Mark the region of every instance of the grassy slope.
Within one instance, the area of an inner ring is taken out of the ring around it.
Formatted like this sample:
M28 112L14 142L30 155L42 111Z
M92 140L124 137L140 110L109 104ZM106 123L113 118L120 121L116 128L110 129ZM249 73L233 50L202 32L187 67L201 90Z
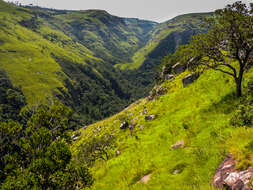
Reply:
M121 73L115 70L112 66L114 64L127 61L134 53L139 48L143 46L149 37L150 31L156 24L155 22L145 21L137 19L126 19L113 16L104 11L95 10L81 11L71 11L55 10L35 8L20 8L0 0L0 68L6 71L8 75L15 86L21 86L29 104L41 102L45 102L56 94L61 94L58 89L63 89L67 94L69 90L64 83L67 79L78 88L79 77L82 80L90 80L96 83L99 78L100 82L97 87L102 89L106 95L113 96L114 90L117 97L115 101L119 99L127 99L135 98L136 95L130 83L125 79ZM70 70L73 65L89 65L91 72L84 69L81 72L80 66L76 66L75 72ZM124 105L129 100L122 100ZM82 77L81 74L85 75L88 79ZM59 58L64 61L59 62ZM125 93L125 97L120 96ZM82 101L77 104L83 104ZM82 86L82 89L87 88ZM123 91L122 93L117 91ZM92 84L88 81L87 83Z
M33 16L27 9L17 8L13 5L9 5L1 1L0 2L0 39L1 43L0 50L0 67L6 71L15 86L21 86L24 93L27 99L28 103L36 103L40 101L45 102L47 98L51 98L54 91L57 91L56 87L60 87L64 88L63 80L68 77L62 72L61 68L51 56L52 51L55 54L73 62L81 64L85 64L85 60L87 60L87 56L89 56L90 60L99 60L90 54L89 55L84 47L74 48L74 46L79 46L78 43L74 44L69 37L60 32L47 29L45 25L42 26L41 35L29 29L18 24L22 20L30 20ZM42 37L48 34L53 34L60 39L56 42L52 42ZM65 41L65 45L60 44L61 41Z
M83 134L73 147L74 155L79 151L78 146L93 136L103 136L103 134L114 134L117 138L117 146L111 152L112 157L108 162L98 161L92 169L92 171L96 180L93 189L103 189L107 190L112 189L119 189L123 190L127 189L150 190L158 189L179 190L186 189L190 190L195 189L212 189L210 183L215 171L219 164L228 152L232 152L236 158L242 157L243 153L242 148L252 139L253 129L237 128L229 126L229 120L239 100L233 96L235 88L233 80L227 76L221 73L213 71L206 71L197 81L186 88L183 89L181 79L188 73L183 73L175 78L173 81L168 81L163 84L163 87L169 89L168 93L155 100L151 101L146 104L144 99L133 104L127 109L112 117L92 125L85 129L81 130ZM119 129L119 124L127 118L129 119L136 118L136 126L134 130L134 136L138 136L138 138L130 137L128 130L124 131ZM146 122L142 113L144 106L148 109L148 114L155 114L157 118L152 121ZM173 150L170 149L171 145L184 138L186 144L183 149ZM137 183L143 176L151 173L152 175L148 184ZM252 69L245 77L244 86L253 73ZM93 132L99 125L102 129L100 133ZM121 152L120 156L116 157L115 152L118 148ZM178 174L172 174L177 169L182 171ZM144 130L138 129L142 125L144 126Z
M123 70L127 69L130 70L138 69L141 65L142 66L145 61L149 59L149 54L166 38L172 34L172 32L180 32L188 30L199 30L203 29L201 26L204 17L209 16L210 16L210 13L195 13L193 14L180 15L170 20L165 22L158 25L153 29L152 34L150 39L146 44L146 45L137 51L133 56L131 62L123 64L117 64L116 67L118 67Z
M154 27L157 23L154 22L136 19L130 19L117 17L109 14L105 11L99 10L89 10L85 11L68 11L64 14L58 14L53 17L54 18L47 21L57 29L62 31L70 36L75 40L79 41L95 53L99 57L114 64L119 63L123 63L129 60L129 59L140 47L144 45L149 38L150 32Z

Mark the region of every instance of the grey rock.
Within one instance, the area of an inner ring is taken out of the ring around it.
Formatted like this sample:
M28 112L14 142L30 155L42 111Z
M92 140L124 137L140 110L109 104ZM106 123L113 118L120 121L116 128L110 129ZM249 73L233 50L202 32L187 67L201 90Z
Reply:
M116 156L119 156L120 155L120 151L118 150L116 150L115 154L116 152Z
M192 73L194 74L190 74L185 77L182 79L183 85L185 87L190 84L192 83L199 78L199 74L197 73Z
M166 74L164 78L165 80L169 80L175 77L173 76L175 75L168 74L167 75Z
M185 71L186 70L186 66L180 63L176 63L176 64L172 66L172 69L176 75L181 73Z
M145 116L145 120L147 121L155 119L155 115L147 115L149 116Z
M184 140L183 140L176 142L177 143L173 145L172 144L171 149L177 149L181 148L184 144Z
M121 122L120 129L124 129L128 128L129 125L127 121L124 121L122 124Z

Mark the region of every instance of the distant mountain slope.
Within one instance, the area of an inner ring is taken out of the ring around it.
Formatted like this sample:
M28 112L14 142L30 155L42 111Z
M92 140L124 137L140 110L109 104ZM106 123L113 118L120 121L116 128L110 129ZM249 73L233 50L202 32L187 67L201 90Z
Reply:
M143 45L148 38L148 31L153 28L154 22L143 21L136 19L125 19L112 16L103 11L60 11L36 8L27 8L19 7L0 1L0 68L4 70L12 82L14 86L20 86L24 94L29 105L41 103L46 103L56 96L66 104L82 115L83 119L87 123L100 119L118 111L128 104L134 96L132 92L133 87L127 80L122 77L121 73L112 67L113 62L124 58L128 54L132 54L139 47ZM135 45L135 49L130 47Z
M129 59L139 48L143 46L150 37L150 32L154 27L157 23L149 21L145 21L137 19L132 19L122 18L110 15L106 11L98 10L76 11L70 11L62 12L54 11L52 16L52 11L47 11L43 10L43 13L48 15L44 17L45 21L49 23L50 27L63 32L74 40L79 42L83 45L90 49L95 55L112 64L123 63L129 60Z
M199 33L207 31L203 25L205 18L212 15L212 13L194 13L192 14L187 14L178 16L170 20L160 24L156 25L154 29L151 32L151 37L144 47L143 47L136 52L132 58L132 61L128 63L115 65L124 70L126 69L129 70L139 69L141 67L145 67L147 64L149 68L151 64L152 66L157 65L157 63L161 62L161 59L169 53L173 53L178 45L185 44L190 40L190 36Z

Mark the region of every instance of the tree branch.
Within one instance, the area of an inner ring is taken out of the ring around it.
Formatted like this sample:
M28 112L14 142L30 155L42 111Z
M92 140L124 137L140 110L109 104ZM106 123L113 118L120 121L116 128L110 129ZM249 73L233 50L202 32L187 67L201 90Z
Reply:
M227 71L225 71L221 69L217 68L213 66L202 62L201 64L207 66L207 67L217 71L220 71L226 74L230 75L234 77L236 77L234 74Z

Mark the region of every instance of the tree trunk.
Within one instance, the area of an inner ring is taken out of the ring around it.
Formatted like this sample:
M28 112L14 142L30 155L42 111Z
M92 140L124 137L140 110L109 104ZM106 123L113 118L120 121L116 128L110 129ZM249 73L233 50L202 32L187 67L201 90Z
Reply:
M241 97L242 95L242 87L241 87L243 75L244 69L245 68L241 66L239 73L239 75L236 79L235 77L236 85L236 93L237 97Z
M236 82L236 95L237 97L241 97L242 95L241 82L241 80L237 79Z

